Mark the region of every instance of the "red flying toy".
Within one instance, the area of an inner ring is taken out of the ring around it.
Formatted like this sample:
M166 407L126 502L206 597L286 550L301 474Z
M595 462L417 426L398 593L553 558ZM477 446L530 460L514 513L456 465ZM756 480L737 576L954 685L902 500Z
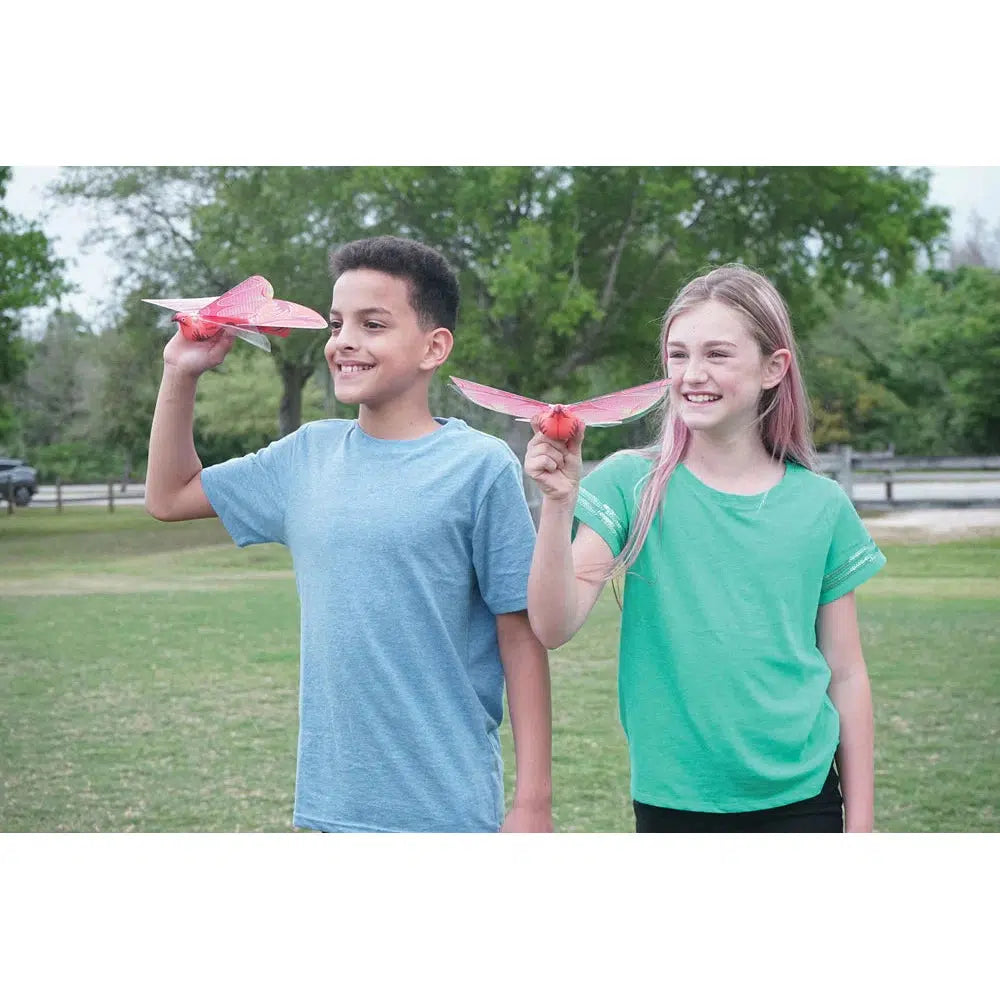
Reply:
M667 380L657 381L571 404L549 404L452 376L452 380L463 395L480 406L524 420L529 420L537 414L546 414L539 425L543 434L555 440L568 441L581 426L612 426L637 418L652 409L662 398L671 381Z
M320 314L304 306L274 298L273 286L263 277L256 274L218 297L183 299L142 300L142 301L176 311L171 319L178 324L184 337L193 341L210 340L222 330L227 330L251 344L269 352L271 348L264 334L286 337L291 329L326 329L327 323Z

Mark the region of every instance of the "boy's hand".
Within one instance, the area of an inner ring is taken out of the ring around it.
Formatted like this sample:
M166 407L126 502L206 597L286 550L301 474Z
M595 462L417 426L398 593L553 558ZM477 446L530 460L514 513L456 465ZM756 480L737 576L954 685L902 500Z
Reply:
M542 434L539 427L542 416L536 416L530 421L535 434L528 445L525 457L525 471L538 485L545 498L549 498L568 505L575 505L582 469L582 442L585 430L582 423L568 442L555 440Z
M519 805L515 802L505 819L500 831L502 833L553 833L553 827L551 805Z
M224 360L236 338L233 334L222 331L210 340L202 341L191 341L184 337L179 329L165 347L163 354L165 364L179 372L196 378L209 369L217 367Z

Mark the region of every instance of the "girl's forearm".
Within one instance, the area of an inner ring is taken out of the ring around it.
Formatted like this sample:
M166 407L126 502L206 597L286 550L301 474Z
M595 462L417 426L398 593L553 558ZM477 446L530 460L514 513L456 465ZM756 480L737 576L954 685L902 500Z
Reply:
M831 685L830 696L840 716L840 745L837 756L841 787L845 805L845 828L847 832L871 832L874 824L874 727L870 684L866 670L862 669L841 681Z
M579 626L575 621L577 614L577 582L574 570L571 542L574 504L545 498L542 503L537 536L528 583L528 607L531 626L539 640L550 650L568 641Z

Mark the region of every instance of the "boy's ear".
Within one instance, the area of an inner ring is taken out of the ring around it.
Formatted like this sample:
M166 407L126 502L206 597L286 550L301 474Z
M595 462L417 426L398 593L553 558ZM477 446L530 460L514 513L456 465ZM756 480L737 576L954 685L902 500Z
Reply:
M447 328L439 327L429 332L426 336L426 343L425 356L420 365L421 370L431 371L435 370L445 362L451 353L454 341L453 334Z
M777 349L764 361L764 376L762 383L763 389L770 389L779 384L789 370L791 359L791 352L787 349Z

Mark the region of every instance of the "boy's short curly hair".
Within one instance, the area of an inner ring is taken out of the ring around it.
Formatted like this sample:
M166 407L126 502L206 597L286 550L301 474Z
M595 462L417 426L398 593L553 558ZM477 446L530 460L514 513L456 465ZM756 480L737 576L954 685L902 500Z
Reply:
M409 300L422 327L429 330L440 326L454 332L459 302L459 285L456 277L444 257L437 251L417 241L393 236L376 236L351 242L334 249L330 255L331 276L334 282L344 273L351 270L369 269L405 279L410 287Z

